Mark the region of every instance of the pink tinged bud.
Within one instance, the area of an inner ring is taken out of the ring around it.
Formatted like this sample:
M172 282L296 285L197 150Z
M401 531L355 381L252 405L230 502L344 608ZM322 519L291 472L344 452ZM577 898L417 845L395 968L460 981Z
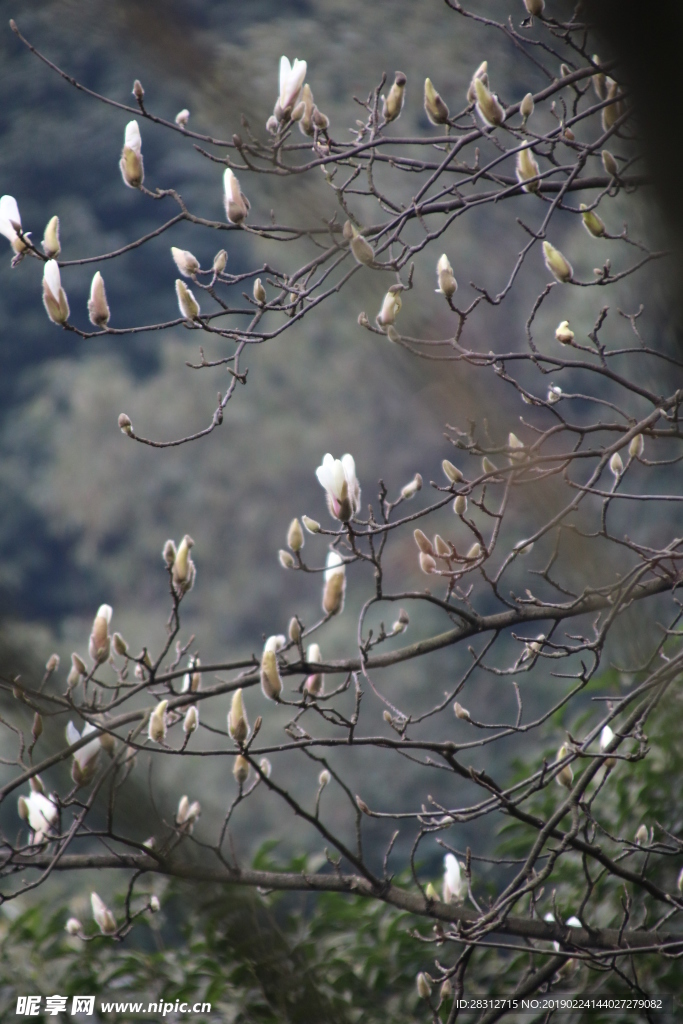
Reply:
M178 547L172 570L172 578L174 590L179 597L191 590L194 584L196 575L196 568L189 552L194 545L193 538L186 534Z
M459 902L461 898L462 883L461 880L460 867L456 857L451 853L447 853L444 858L443 901L446 903Z
M343 609L345 590L345 566L341 557L336 551L332 550L328 553L324 575L324 586L322 604L323 610L327 616L340 613Z
M139 102L143 99L144 95L144 89L139 79L135 79L133 86L132 93L136 100Z
M143 160L141 154L141 138L138 124L136 120L132 120L127 125L125 130L124 143L120 161L120 168L123 180L128 187L139 189L142 185L144 178Z
M120 431L129 436L134 436L134 433L131 420L125 413L121 413L118 418L118 424Z
M303 531L300 523L298 519L294 518L290 524L287 536L287 543L289 548L296 553L300 551L303 547L305 542Z
M228 222L237 225L241 224L246 218L248 214L250 206L248 201L241 191L238 180L230 168L226 168L224 175L224 208Z
M20 254L26 250L27 246L19 235L22 226L18 206L14 197L7 195L0 197L0 234L7 238L16 254ZM28 237L28 233L23 233L24 237Z
M402 301L400 296L401 286L391 286L384 298L381 310L377 317L378 324L385 327L394 324L396 317L402 306Z
M171 253L174 261L179 271L183 276L194 278L197 272L200 268L200 263L190 251L171 246Z
M423 572L430 575L436 571L436 562L433 556L423 551L420 551L419 560L420 567Z
M276 652L266 648L262 654L261 669L261 687L264 694L267 698L278 702L282 689L282 682L279 671Z
M103 935L110 935L116 932L117 928L116 922L112 913L97 894L93 892L91 895L91 904L93 917Z
M89 644L89 653L91 658L95 664L100 664L106 661L109 657L110 653L111 641L108 630L112 615L112 610L111 606L104 604L99 608L93 623Z
M250 768L249 763L246 758L241 755L237 755L234 762L233 769L233 775L239 786L242 786L247 780Z
M397 71L395 74L395 79L387 96L382 96L383 106L383 116L386 122L390 122L397 119L400 115L403 107L405 96L405 88L407 79L404 73Z
M615 452L610 459L609 466L610 470L614 477L618 480L624 471L624 466L623 461L619 452Z
M451 483L463 482L463 475L459 469L448 460L444 459L442 462L442 468L445 475Z
M457 289L457 282L454 276L452 267L446 254L442 254L437 263L437 282L438 286L435 291L440 294L445 295L449 300L453 296Z
M543 241L543 249L544 259L548 269L559 283L567 283L572 279L573 273L573 269L571 265L561 252L546 241Z
M537 178L540 173L539 166L530 148L525 148L518 152L516 160L516 175L519 182L522 186L523 191L528 192L538 192L540 183L531 179Z
M185 284L182 280L176 279L175 286L176 294L181 315L190 322L194 320L200 315L200 307L191 290Z
M43 251L49 260L58 256L61 250L59 234L59 219L56 215L51 218L46 226L42 243Z
M637 434L631 440L628 448L629 456L632 458L640 459L642 457L644 450L644 438L642 434Z
M67 921L65 927L65 931L70 935L74 936L80 934L82 927L80 920L74 917L70 917Z
M186 735L191 735L198 727L198 722L199 718L197 706L190 706L187 711L183 723L183 730Z
M50 674L54 672L59 668L60 661L59 654L53 653L48 659L46 666L46 671Z
M326 453L321 466L316 469L316 475L321 485L327 492L327 498L328 508L332 516L344 522L350 520L360 507L360 487L356 475L354 458L349 454L345 454L341 460L333 459L332 454Z
M241 746L246 742L249 734L249 726L244 706L242 689L240 688L234 692L228 717L228 732L232 739Z
M497 96L491 92L484 83L481 78L475 76L474 83L477 110L481 118L491 127L496 127L502 124L505 119L505 112L498 100Z
M454 704L454 712L457 718L463 720L467 721L471 721L471 717L469 711L462 706L456 701Z
M168 705L168 700L163 700L159 702L150 715L148 727L148 737L154 742L161 744L165 740L167 728L166 713Z
M90 321L94 326L101 327L106 327L110 318L110 310L107 301L104 283L101 273L98 270L93 277L91 285L90 296L87 305Z
M431 123L437 126L448 124L449 118L449 111L446 104L440 95L435 89L430 79L426 77L424 87L424 108L427 116Z
M324 687L324 673L313 673L307 677L304 686L305 690L310 696L315 697L319 696L323 693ZM308 648L306 657L306 661L311 664L322 663L322 658L319 645L313 642Z
M187 126L189 119L190 115L190 111L184 108L176 114L175 119L175 123L179 126L183 128Z
M49 318L55 323L61 325L67 321L69 316L69 307L67 297L61 285L59 266L55 260L49 260L45 263L43 279L43 302Z
M432 989L431 985L424 971L417 974L416 983L417 991L419 997L426 1000L430 997Z

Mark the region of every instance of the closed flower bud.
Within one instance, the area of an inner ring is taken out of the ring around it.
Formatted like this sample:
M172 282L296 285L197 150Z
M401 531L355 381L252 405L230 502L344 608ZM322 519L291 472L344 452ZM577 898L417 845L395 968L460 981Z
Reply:
M350 243L350 248L353 255L357 262L362 265L372 265L374 261L374 250L368 241L357 230L351 222L347 221L351 231Z
M534 102L532 93L528 92L523 98L520 104L520 110L525 122L533 114L534 108Z
M484 456L482 459L482 472L485 474L490 474L496 472L497 468L495 465L488 457Z
M42 716L36 712L34 716L32 727L32 735L35 743L41 735L43 731L43 725Z
M320 672L314 672L307 677L304 684L305 691L312 697L318 697L323 693L324 687L324 674ZM319 644L313 643L309 645L305 660L310 664L318 664L322 662L322 658Z
M606 149L602 151L601 157L603 166L607 174L616 179L619 178L618 167L616 160L611 152Z
M318 781L321 789L328 785L331 780L331 775L328 769L323 769L320 773L318 777Z
M196 272L201 268L199 262L196 258L190 251L180 249L172 245L171 252L174 261L179 271L183 276L195 278Z
M243 697L243 690L240 688L234 692L228 717L228 732L232 739L241 746L244 744L249 734L249 726L244 706Z
M287 551L281 548L278 553L278 557L281 564L283 568L290 569L294 567L296 563L292 555Z
M378 324L385 327L393 324L402 305L401 295L400 297L401 286L394 285L390 287L384 298L382 307L377 317Z
M106 906L97 894L93 892L91 895L91 904L93 917L103 935L109 935L115 933L117 929L116 921L112 913Z
M457 282L454 276L452 267L447 255L444 252L437 262L437 282L438 286L435 290L436 292L445 295L449 300L453 296L457 289Z
M320 532L321 527L320 523L316 521L305 515L302 515L302 521L304 526L309 533L315 534Z
M133 436L133 430L132 423L129 417L125 414L121 413L118 418L118 424L120 431L129 436Z
M250 768L249 763L243 755L238 755L235 759L233 767L233 775L239 786L242 786L247 780Z
M475 84L477 79L481 80L485 86L488 86L487 61L483 61L474 73L469 85L467 95L467 100L469 104L474 104L477 99Z
M185 715L183 723L183 730L186 735L191 735L198 727L198 720L199 716L197 707L193 705L189 707Z
M610 470L614 477L618 480L623 473L624 469L623 461L619 452L615 452L610 458L609 465Z
M456 701L454 704L454 712L457 718L463 720L467 721L471 721L471 717L469 711L462 706Z
M49 658L45 666L47 674L51 674L59 668L60 661L59 654L53 653Z
M548 269L559 283L565 283L571 280L573 275L573 270L570 264L559 250L554 247L548 242L544 240L543 245L544 260Z
M160 901L156 895L151 895L149 902L149 910L153 913L159 912L160 908Z
M516 175L519 182L522 186L523 191L528 192L538 192L540 186L539 182L531 179L537 178L540 173L539 165L530 148L528 147L521 150L517 153L516 164Z
M446 978L441 986L440 991L440 1001L442 1002L452 996L453 990L452 984L449 978Z
M462 883L460 870L460 866L455 856L451 853L447 853L444 858L443 898L445 903L459 902L462 895Z
M282 688L282 682L277 661L276 651L270 647L267 641L262 655L261 666L261 685L264 695L269 699L276 701L279 699Z
M460 470L448 460L444 459L442 462L442 468L445 475L451 483L458 483L463 481L464 477Z
M300 523L298 519L294 518L290 524L287 536L287 543L290 549L296 553L302 549L304 545L304 534Z
M604 73L598 72L592 76L592 81L596 96L600 100L606 99L607 94L606 77ZM597 54L593 54L592 60L595 65L600 65L600 60Z
M525 460L524 447L525 449L524 443L511 431L508 436L508 446L511 450L509 457L511 462L521 462Z
M136 120L132 120L126 125L124 143L120 161L120 169L125 184L131 188L140 188L144 180L144 168L141 153L141 138L138 124Z
M494 127L501 125L505 119L505 112L498 100L497 96L490 91L484 83L481 78L475 77L474 84L477 110L480 116L489 126Z
M290 640L295 643L298 643L301 637L301 626L298 619L294 616L290 620L288 628L288 635Z
M423 551L420 551L419 560L420 567L423 572L430 575L436 571L436 562L433 556Z
M81 677L87 677L88 673L87 668L85 664L78 654L74 652L71 656L72 664L67 680L67 687L70 690L76 685Z
M104 662L109 658L111 641L108 631L109 624L112 616L112 610L111 606L104 604L99 608L93 623L89 644L89 653L92 660L97 664Z
M265 289L260 278L256 278L253 285L253 299L260 305L265 304L267 297Z
M524 0L524 5L526 9L531 16L541 16L543 12L545 4L545 0Z
M326 567L324 574L324 586L322 604L323 610L327 616L340 613L343 609L345 589L345 576L346 568L340 555L336 551L332 550L327 554Z
M603 221L594 211L588 210L585 204L581 203L580 208L582 211L582 218L583 224L588 233L595 237L600 237L605 235L606 231L606 227Z
M452 554L451 548L443 538L437 533L434 538L433 547L439 557L450 557Z
M143 99L144 95L144 89L139 79L135 79L133 86L132 93L137 101L139 102Z
M467 502L467 498L463 495L458 495L454 500L453 505L453 509L456 514L460 516L463 516L467 510L468 503Z
M312 137L315 133L315 128L313 120L313 114L315 106L312 92L308 84L304 84L301 94L300 101L292 112L292 120L298 121L300 130L304 135Z
M630 457L638 459L642 457L644 450L644 438L642 434L637 434L630 440L628 451Z
M431 555L433 555L434 551L432 543L422 530L418 528L414 530L413 535L416 543L421 552Z
M272 767L271 763L268 758L262 758L259 763L259 767L262 773L266 778L270 778L272 771Z
M647 827L642 823L637 830L635 836L635 843L638 845L643 845L648 843L649 836Z
M178 547L172 570L172 581L175 592L180 597L193 588L196 575L196 567L190 555L190 551L194 544L193 538L186 533Z
M560 771L556 777L556 782L565 788L570 789L573 782L573 772L570 766L567 763ZM568 756L569 752L568 748L563 744L558 751L557 756L557 761L559 762L563 760Z
M61 325L67 322L70 310L66 294L61 285L59 266L56 261L51 259L45 262L43 278L43 302L48 316L54 323Z
M77 935L81 932L82 926L80 920L74 917L70 917L67 921L65 926L65 930L68 934L73 936Z
M393 720L391 714L388 710L384 710L383 713L383 720L389 724L391 724Z
M59 218L55 215L49 221L45 229L42 245L43 251L48 259L52 259L59 255L61 248L59 234Z
M574 338L574 332L569 327L569 323L565 320L560 323L556 329L555 334L556 340L562 344L570 344Z
M417 991L420 998L427 1000L431 994L431 985L425 973L421 971L417 976L416 981Z
M190 115L190 111L185 108L176 114L175 119L175 123L179 126L183 128L187 126L189 119Z
M600 736L599 744L601 752L604 752L614 739L614 734L611 728L607 724L602 730ZM605 762L605 767L609 769L613 768L616 764L616 758L612 757L608 757Z
M396 71L394 82L386 97L382 96L383 106L383 116L386 122L391 122L399 117L403 107L407 78L402 72Z
M182 280L176 278L175 287L180 313L186 320L191 321L195 320L200 314L200 307L192 292L185 284Z
M423 480L421 476L418 472L412 480L401 489L401 496L404 500L411 499L422 487Z
M228 257L226 250L222 249L216 253L213 262L212 269L215 274L221 274L225 269Z
M150 715L148 726L148 735L151 740L157 743L162 743L165 738L167 729L166 712L168 705L168 700L161 700L153 710Z
M677 888L679 893L683 893L683 867L678 875L677 882Z
M428 118L432 124L438 126L448 124L449 120L449 109L439 94L434 88L430 79L426 78L424 86L424 108Z
M440 897L435 887L432 882L429 882L425 888L425 894L427 898L435 902L440 902Z
M97 327L106 327L110 318L110 310L107 301L104 283L101 273L97 271L92 278L90 294L87 305L90 322Z
M478 542L474 542L468 551L465 556L466 559L472 561L476 560L480 558L482 554L482 545Z
M364 800L357 795L356 796L356 803L360 811L365 814L369 815L370 811L368 806Z
M607 92L606 99L614 101L602 109L602 124L604 132L608 132L622 115L624 111L622 100L617 98L619 89L618 85L614 80L607 79Z
M107 732L102 732L99 736L99 742L102 749L111 757L114 755L116 747L116 741L113 735Z
M176 547L174 541L171 539L167 539L162 550L162 556L164 561L168 568L172 568L174 564L176 556Z
M230 168L226 168L224 175L224 206L226 215L228 222L237 225L241 224L246 218L248 214L250 206L248 201L241 191L238 180Z
M562 389L558 386L551 384L548 389L546 401L550 404L554 404L560 401L564 396Z

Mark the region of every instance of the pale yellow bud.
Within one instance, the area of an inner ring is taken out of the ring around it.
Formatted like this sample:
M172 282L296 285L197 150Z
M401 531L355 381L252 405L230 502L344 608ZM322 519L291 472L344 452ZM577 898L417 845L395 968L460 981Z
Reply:
M569 327L569 322L565 320L560 323L556 329L555 334L556 340L562 344L570 344L574 338L574 332Z
M319 785L321 789L328 785L331 780L331 775L328 769L324 769L319 773L318 779Z
M233 769L233 775L235 779L240 787L246 782L248 777L250 768L249 763L246 758L241 755L237 755L234 762Z
M326 615L332 615L340 613L343 609L345 590L345 566L341 558L335 550L328 553L324 578L324 586L322 602L322 608Z
M412 480L401 489L401 497L405 500L411 499L422 487L423 481L421 476L418 472Z
M192 292L181 279L176 279L175 286L176 294L180 311L182 316L189 321L194 321L199 315L200 311L200 307Z
M120 633L117 632L113 634L113 646L116 653L122 657L126 657L128 653L128 646L126 642L123 638Z
M450 557L452 553L450 546L439 534L436 534L434 538L433 547L439 557Z
M647 844L649 839L649 835L647 827L642 823L637 830L635 836L635 843L638 845L642 845Z
M288 628L288 635L290 640L295 643L298 643L302 635L301 626L298 619L294 616L290 620Z
M249 727L243 700L243 690L240 688L234 692L228 717L228 728L229 734L233 740L241 746L244 744L249 734Z
M186 127L189 120L190 115L190 111L184 108L177 113L174 120L177 125L183 128Z
M617 480L623 474L624 468L623 461L619 452L615 452L610 459L609 464L610 471Z
M637 434L630 440L628 451L631 458L641 459L644 451L644 438L642 434Z
M429 980L424 972L420 972L417 976L416 981L417 990L419 997L426 1000L430 997L432 989Z
M516 164L516 175L519 182L522 186L523 191L528 192L538 192L540 185L538 181L530 180L537 177L540 173L539 165L530 148L526 147L517 153Z
M424 108L428 118L434 125L438 126L448 124L449 120L449 109L439 94L434 88L430 79L426 78L424 86Z
M525 449L524 443L511 431L508 436L508 446L511 450L509 457L511 462L521 462L525 460L524 447Z
M401 286L394 285L389 289L384 298L381 310L377 317L378 324L385 327L393 324L402 305L401 295L400 297Z
M265 648L263 653L261 663L261 685L264 695L269 699L277 701L282 690L282 683L277 662L276 651Z
M478 542L474 542L468 551L465 556L466 559L472 561L476 560L480 558L482 554L482 545Z
M42 245L43 251L48 259L52 259L59 255L61 248L59 234L59 218L55 215L49 221L45 229Z
M384 710L383 713L383 720L389 724L393 721L391 714L388 710Z
M200 268L200 263L190 251L180 249L172 245L171 252L174 261L179 271L183 276L194 278L197 272Z
M435 887L432 882L429 882L425 888L425 894L427 898L435 902L440 901L440 897Z
M496 472L497 468L495 465L488 457L484 456L482 459L482 472L485 474L490 474Z
M607 79L607 96L604 98L615 101L604 107L601 114L603 130L606 132L611 129L622 115L624 111L622 100L617 98L619 87L615 81Z
M110 318L110 310L108 305L104 283L101 273L98 270L94 275L91 284L90 296L87 305L90 321L94 326L101 327L106 327Z
M198 727L198 720L199 718L197 706L190 706L185 715L183 723L183 730L186 735L191 735Z
M168 705L168 700L165 699L159 702L150 715L148 727L148 736L153 742L162 743L165 738L167 729L166 712Z
M99 608L93 623L89 644L89 653L91 658L96 664L100 664L104 662L109 658L111 641L108 631L109 624L112 616L112 610L110 606L102 604Z
M267 297L265 289L260 278L256 278L253 285L253 299L260 305L266 304Z
M226 215L228 222L237 225L241 224L247 217L250 206L248 201L241 191L238 180L230 168L226 168L224 175L224 206Z
M611 152L606 149L602 151L601 157L603 166L607 174L616 179L619 177L618 166L616 160Z
M467 498L463 495L458 495L454 500L453 505L453 509L456 514L460 516L463 516L467 510L468 505Z
M70 311L67 297L61 283L59 266L55 260L49 260L44 264L43 283L43 303L50 320L61 326L68 321Z
M488 87L487 61L483 61L479 66L475 72L468 87L467 98L468 103L473 104L476 102L477 96L475 86L476 79L479 79Z
M565 788L570 789L572 785L574 776L571 768L567 763L560 771L556 777L556 782ZM568 756L569 752L568 748L563 744L558 751L557 758L557 762L560 762Z
M397 71L395 75L395 81L386 97L382 96L383 106L383 116L386 122L390 122L398 118L402 110L404 101L405 87L407 80L405 75L401 72Z
M212 269L215 274L221 274L225 269L228 257L226 250L222 249L216 253L213 262Z
M281 548L278 553L278 557L281 564L283 568L290 569L294 567L296 563L292 555L287 551Z
M414 530L413 536L417 545L421 552L431 555L433 555L434 551L432 543L420 528Z
M471 721L471 717L469 711L462 706L456 701L454 704L454 712L457 718L463 720L467 721Z
M42 716L36 712L34 716L32 727L32 734L34 742L40 737L43 731L43 725Z
M559 283L565 283L571 280L573 275L573 270L571 265L560 251L553 246L547 241L543 241L543 250L545 262L548 269Z
M296 553L302 549L305 543L303 531L300 523L298 519L294 518L290 524L287 536L287 543L290 549Z
M451 982L449 978L446 978L441 986L440 991L440 1003L447 999L451 997L453 992L453 987Z
M124 144L119 165L124 182L128 187L140 189L144 180L144 173L143 160L141 154L141 138L137 121L133 120L126 125Z
M496 127L502 124L505 119L505 112L498 100L497 96L490 91L480 77L475 77L474 82L477 109L481 117L489 126Z
M186 533L178 547L173 565L172 574L173 586L179 597L193 588L196 575L196 569L189 552L194 545L193 538Z
M420 551L419 560L420 567L423 572L430 575L436 571L436 562L433 556L423 551Z
M534 102L532 93L528 92L523 98L520 104L520 111L525 121L533 114L534 108Z
M460 470L448 460L444 459L442 462L442 468L445 475L451 483L458 483L463 481L464 477Z
M309 533L314 534L319 533L321 528L320 523L305 515L302 515L302 521L304 526Z
M452 267L446 254L444 252L437 262L437 281L438 287L434 290L438 293L443 294L449 299L453 296L457 289L457 282L454 276Z
M594 211L588 210L585 204L581 203L580 208L582 211L582 218L583 224L588 233L595 237L600 237L605 235L606 231L606 227L603 221Z
M121 413L118 418L118 424L120 431L129 436L134 436L134 434L131 420L125 413Z
M91 904L93 917L103 935L109 935L115 933L117 929L116 921L112 913L106 906L97 894L93 892L91 895Z
M69 935L73 936L77 935L81 932L82 926L80 920L74 917L70 917L67 921L65 926L65 930Z

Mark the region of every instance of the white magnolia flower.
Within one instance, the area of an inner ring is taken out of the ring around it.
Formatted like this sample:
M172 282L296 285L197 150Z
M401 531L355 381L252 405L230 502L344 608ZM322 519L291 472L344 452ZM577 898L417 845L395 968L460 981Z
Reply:
M242 223L246 218L250 208L250 204L242 192L237 178L230 168L226 168L224 175L224 206L228 222L237 225Z
M89 655L97 665L108 660L110 654L111 640L109 633L109 626L113 612L111 606L104 604L99 607L94 620L89 642Z
M164 741L166 735L167 727L166 713L168 705L168 700L164 699L157 704L150 715L148 726L148 736L153 742L160 743Z
M106 935L112 934L116 931L117 927L115 919L112 913L97 894L94 891L91 895L91 904L93 917L101 932Z
M360 507L360 488L356 475L354 458L349 454L345 454L341 460L335 459L329 453L324 456L322 465L316 469L316 476L327 493L328 508L332 516L344 522L350 520Z
M3 195L0 199L0 234L7 238L16 254L20 254L27 248L26 243L20 237L18 231L21 230L21 219L17 203L15 198L9 195ZM29 233L24 233L27 238Z
M47 313L50 319L57 324L64 324L69 318L69 306L66 294L62 288L59 267L55 260L47 260L44 267L43 286L43 302Z
M41 843L52 826L56 823L58 816L58 808L50 799L40 792L32 790L28 797L20 796L18 802L18 811L21 818L27 821L34 834L32 838L32 843L37 844Z
M436 269L438 287L434 290L438 293L443 294L448 298L451 298L457 289L457 283L453 273L453 269L448 257L445 253L438 260Z
M307 62L296 58L292 65L287 57L283 55L280 60L279 73L279 96L276 107L276 117L283 121L291 111L299 97L307 73Z
M201 672L194 671L200 664L200 658L191 657L188 664L188 670L183 677L183 682L181 692L196 692L200 689L201 683Z
M98 270L94 275L92 281L90 295L87 305L89 314L89 319L94 326L103 327L107 325L110 318L110 310L107 301L104 283L101 273Z
M131 188L141 188L144 178L143 160L141 154L141 137L137 120L132 120L126 125L124 140L124 145L120 161L120 169L125 184Z
M445 903L456 902L460 900L462 885L460 871L460 867L456 857L451 853L447 853L444 858L443 899Z
M600 750L604 752L605 750L610 744L614 738L614 734L609 725L605 725L601 732L599 742Z
M96 737L73 753L74 760L73 773L74 781L81 784L85 782L92 774L95 768L95 763L101 747L100 736ZM86 723L82 732L78 732L72 721L69 721L66 728L66 738L68 743L72 745L96 730L96 726L91 723Z
M195 822L201 814L201 806L198 800L190 803L188 797L185 795L180 799L176 816L176 824L186 831L191 831Z
M325 615L333 615L343 611L346 578L345 574L346 568L343 560L336 550L330 550L327 556L326 567L324 574L324 587L322 605Z

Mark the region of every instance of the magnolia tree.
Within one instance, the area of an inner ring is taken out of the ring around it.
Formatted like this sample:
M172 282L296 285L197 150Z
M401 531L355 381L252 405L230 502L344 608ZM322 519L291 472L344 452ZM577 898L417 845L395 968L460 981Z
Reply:
M196 132L186 109L171 122L153 114L136 79L130 106L86 90L12 28L31 53L78 90L129 115L119 164L124 185L172 214L152 232L100 257L60 261L59 219L49 219L41 244L25 229L14 197L2 196L0 230L10 242L17 275L31 259L43 261L43 302L53 324L87 339L184 328L196 334L201 373L228 369L231 380L203 429L184 437L143 437L124 411L118 424L127 441L161 448L194 443L220 427L232 401L249 402L244 354L291 331L363 275L377 292L376 308L358 315L358 327L431 363L456 363L473 386L518 408L513 425L486 415L447 427L452 449L440 479L426 486L420 473L393 492L381 482L376 494L351 454L324 453L315 472L327 503L282 526L281 566L321 591L321 616L313 624L283 613L283 632L266 638L260 657L201 664L183 623L183 607L200 584L189 534L164 546L170 609L165 644L136 652L116 630L116 612L104 603L65 675L54 655L42 681L4 680L16 711L2 721L5 821L0 858L7 900L36 888L57 872L107 871L128 881L119 907L92 892L92 920L68 919L66 931L84 941L118 942L159 906L152 879L157 875L276 891L337 892L406 911L421 969L411 984L421 1019L455 1020L483 957L501 956L496 995L518 998L556 989L620 991L643 1004L683 950L683 843L675 800L649 810L640 801L648 765L660 763L668 721L679 700L680 542L668 514L680 499L670 480L679 460L680 360L648 341L641 296L625 311L611 305L624 279L647 286L652 263L665 255L614 222L628 195L644 184L635 128L617 66L601 61L581 16L560 23L542 0L525 0L500 24L446 1L452 17L478 21L482 51L463 72L460 94L440 95L438 79L381 78L339 126L316 106L313 89L322 70L283 56L273 111L225 141ZM106 264L164 234L177 268L177 314L164 322L128 325L106 298ZM230 831L257 791L301 823L321 861L311 871L250 869L234 852ZM212 222L195 215L170 182L150 182L144 166L145 128L152 121L222 168L224 217ZM186 783L173 820L159 820L144 843L133 837L118 803L147 760L183 759ZM524 241L499 285L469 282L457 248L463 218L493 216L494 209ZM329 192L329 218L324 224L264 222L257 212L260 179L322 175ZM448 328L445 337L409 336L400 324L426 259ZM370 797L353 766L361 751L367 765L409 760L415 780L407 803ZM544 83L525 95L497 96L499 72L481 57L495 32L516 48L516 76ZM206 757L231 762L232 776L222 820L199 821ZM226 241L209 268L172 242L182 222L221 232ZM236 231L268 242L269 261L237 275L227 272L227 250ZM328 624L343 617L346 589L363 601L357 622L346 621L346 657L325 658ZM95 264L88 309L71 309L67 298L72 265ZM560 245L575 222L585 227L580 257L599 263L592 275L577 274ZM408 534L423 584L396 586L396 552ZM449 647L454 668L448 688L430 684L425 656ZM408 661L419 681L409 708L392 692L392 672ZM523 275L534 283L525 323L504 323ZM291 757L305 759L318 784L305 794L287 784ZM590 331L564 315L549 334L542 320L561 305L590 312ZM401 135L401 113L422 103L428 122L418 137ZM469 710L484 679L501 699L484 714ZM41 734L48 719L66 737L58 751L41 754ZM443 620L432 634L410 636L423 605ZM443 877L424 871L425 849L441 846ZM462 825L480 821L479 841L462 848ZM477 344L491 310L501 318L498 332ZM221 338L225 355L207 360L201 343ZM450 527L435 535L431 523L440 509L448 510ZM305 261L291 269L291 242L308 248ZM487 821L509 824L506 851ZM485 1007L483 1020L496 1021L510 1006ZM449 796L430 796L436 771ZM624 642L624 620L640 643ZM509 765L502 774L473 764ZM279 732L264 727L278 714Z

